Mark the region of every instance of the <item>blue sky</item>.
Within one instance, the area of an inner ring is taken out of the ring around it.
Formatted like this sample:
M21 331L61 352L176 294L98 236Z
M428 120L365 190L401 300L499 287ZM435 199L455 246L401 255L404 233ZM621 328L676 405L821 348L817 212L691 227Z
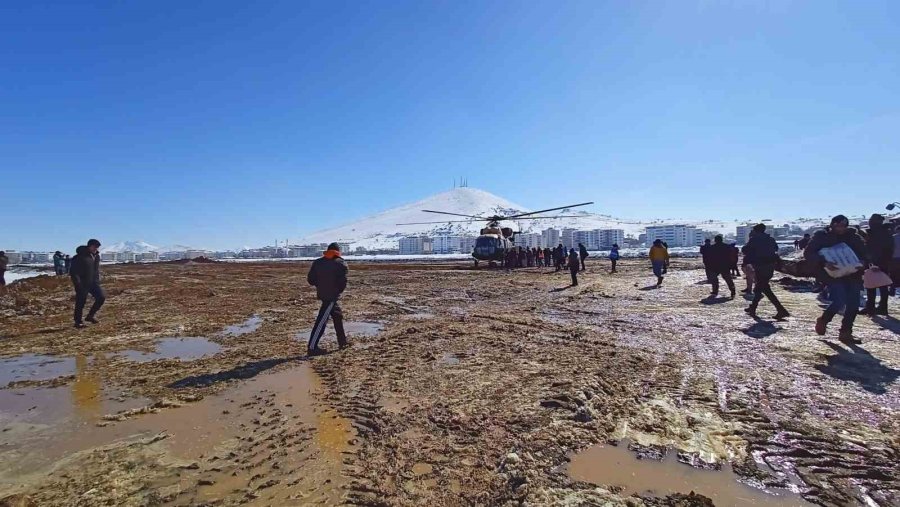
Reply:
M218 0L182 2L4 2L0 15L0 200L3 204L0 248L68 249L94 235L108 242L133 239L217 248L270 244L274 238L291 238L446 190L460 174L473 185L533 208L594 199L594 211L630 218L759 218L871 213L900 198L900 1L727 2L374 1L252 2Z

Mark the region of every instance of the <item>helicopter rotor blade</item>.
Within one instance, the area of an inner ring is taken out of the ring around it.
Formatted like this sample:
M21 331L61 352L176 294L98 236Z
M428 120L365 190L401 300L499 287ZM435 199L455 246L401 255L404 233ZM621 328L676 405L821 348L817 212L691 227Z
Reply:
M536 220L546 219L569 218L588 218L584 215L559 215L561 216L541 217L524 217L512 219L513 220Z
M403 223L399 223L394 225L415 225L436 224L459 223L472 223L484 221L480 219L478 220L449 220L443 221L425 222Z
M431 210L421 210L424 212L437 214L441 214L457 216L465 217L469 218L487 220L487 217L476 216L456 213L439 211Z
M510 219L522 217L546 212L559 210L566 209L594 204L593 202L584 202L586 203L575 204L542 210L525 213L518 214L504 217L501 219Z

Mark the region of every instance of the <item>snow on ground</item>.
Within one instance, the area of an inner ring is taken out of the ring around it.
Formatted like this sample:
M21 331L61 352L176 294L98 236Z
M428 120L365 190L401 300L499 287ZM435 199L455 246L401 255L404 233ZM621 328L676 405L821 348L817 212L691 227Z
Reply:
M14 268L11 270L6 271L4 277L7 284L9 284L17 280L38 276L44 274L53 274L49 271L37 271L25 269L18 269Z

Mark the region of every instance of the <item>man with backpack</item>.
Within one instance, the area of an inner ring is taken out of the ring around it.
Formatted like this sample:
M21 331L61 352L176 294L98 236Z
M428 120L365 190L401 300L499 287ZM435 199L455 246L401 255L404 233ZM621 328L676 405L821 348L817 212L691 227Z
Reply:
M311 332L308 344L308 356L322 355L325 351L318 346L330 316L332 320L340 349L346 348L348 344L343 325L343 317L342 310L339 304L339 299L346 288L348 268L341 256L340 245L332 242L322 256L313 262L308 274L307 280L309 284L316 287L317 299L321 300L321 306Z
M752 229L748 243L743 248L743 253L747 259L748 264L752 264L756 277L756 285L754 289L754 297L750 305L745 311L752 317L756 317L756 310L764 294L777 310L774 319L781 320L790 316L789 312L785 309L771 289L770 282L774 274L776 265L779 261L777 242L765 232L766 228L765 224L758 224Z
M845 344L858 344L862 342L852 336L854 322L859 310L860 292L863 286L862 273L867 263L867 253L863 241L855 231L849 227L849 221L845 215L838 215L832 218L828 231L820 231L815 234L804 252L804 257L808 260L818 263L822 275L827 284L832 302L816 321L815 328L816 333L821 336L826 334L828 324L842 309L844 313L838 339ZM822 249L835 247L843 243L854 253L861 263L861 267L849 274L835 275L838 266L828 261L821 253Z

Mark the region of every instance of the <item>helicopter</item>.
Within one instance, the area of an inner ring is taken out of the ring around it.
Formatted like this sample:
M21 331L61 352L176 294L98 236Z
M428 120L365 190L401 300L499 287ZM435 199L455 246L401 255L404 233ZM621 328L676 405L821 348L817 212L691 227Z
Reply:
M543 217L536 217L532 215L594 204L592 202L581 203L530 212L507 215L480 216L432 210L421 210L427 213L440 214L468 218L464 220L454 220L439 222L421 222L398 224L396 225L414 225L460 223L469 223L483 221L487 222L487 226L480 230L480 234L476 240L472 254L476 267L480 261L487 261L492 267L497 262L502 263L511 249L515 248L515 232L509 227L501 227L499 222L521 218L531 220L566 218L582 218L578 215Z

